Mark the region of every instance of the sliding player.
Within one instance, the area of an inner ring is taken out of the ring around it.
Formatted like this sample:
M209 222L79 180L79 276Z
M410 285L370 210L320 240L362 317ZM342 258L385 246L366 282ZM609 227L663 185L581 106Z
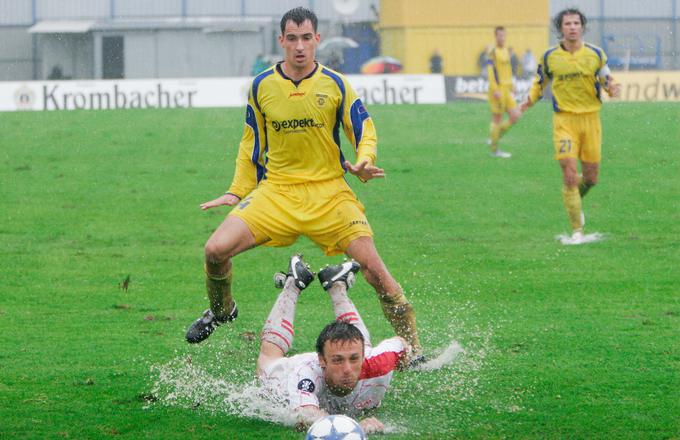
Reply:
M324 268L318 273L318 278L331 300L336 320L325 327L317 338L316 351L287 357L288 350L292 347L294 335L294 318L298 295L313 281L314 276L298 254L291 258L283 290L279 295L266 321L262 332L260 352L257 363L257 374L263 386L271 393L284 401L298 421L299 428L304 429L320 418L330 414L342 414L361 419L360 424L366 433L383 432L385 427L379 420L372 416L372 410L379 407L391 380L393 371L406 365L409 359L410 345L401 337L390 338L372 348L368 331L356 308L347 295L347 291L352 285L359 266L354 260Z

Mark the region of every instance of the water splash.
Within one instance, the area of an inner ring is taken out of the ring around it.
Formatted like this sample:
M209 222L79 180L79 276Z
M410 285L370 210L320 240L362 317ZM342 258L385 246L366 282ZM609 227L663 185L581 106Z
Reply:
M211 373L204 367L193 362L189 356L183 355L177 357L166 363L151 366L152 383L151 392L158 404L191 408L199 407L203 410L215 413L224 413L240 417L253 418L294 427L296 421L287 408L286 404L280 397L268 392L252 377L248 380L233 374L230 382Z
M491 400L494 407L501 411L522 411L523 395L492 396L497 350L493 343L494 333L504 325L503 310L494 311L494 322L490 322L474 301L455 301L458 292L469 290L469 286L456 285L440 282L420 284L412 293L414 297L421 296L427 301L438 295L447 298L447 309L428 315L428 325L420 329L421 340L431 360L418 369L396 374L382 407L376 415L386 425L386 433L422 435L438 433L452 434L475 425L480 408ZM151 366L150 391L157 404L193 408L211 412L261 420L293 427L296 422L283 401L262 388L254 378L256 347L230 353L220 353L221 348L208 346L179 353L168 362ZM254 369L244 368L234 369L234 356L239 357L239 365L252 365ZM418 402L414 402L413 396L419 396ZM422 404L427 404L428 408L424 411Z

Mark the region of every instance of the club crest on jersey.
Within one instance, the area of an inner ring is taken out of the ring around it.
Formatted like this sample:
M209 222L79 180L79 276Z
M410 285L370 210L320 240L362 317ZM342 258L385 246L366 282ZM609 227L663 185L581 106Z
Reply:
M316 92L317 104L320 107L324 106L328 96L327 94L317 93Z
M311 393L315 391L315 386L314 382L310 379L303 379L298 383L297 387L299 390Z

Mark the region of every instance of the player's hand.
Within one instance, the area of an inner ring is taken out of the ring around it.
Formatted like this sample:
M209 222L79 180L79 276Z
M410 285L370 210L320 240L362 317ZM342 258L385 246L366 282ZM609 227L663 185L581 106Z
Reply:
M607 91L610 97L614 98L618 98L619 97L621 93L622 87L620 83L616 83L610 82Z
M365 182L374 178L381 178L385 177L384 169L383 169L370 165L369 166L367 161L363 161L357 165L352 165L349 161L345 161L344 164L348 172L356 176L361 180Z
M501 95L500 91L497 90L493 92L493 96L495 100L500 100L501 96Z
M232 206L236 204L240 201L240 198L232 194L225 194L220 197L210 201L202 203L200 206L201 210L206 210L212 208L225 205L228 206Z
M531 105L531 103L529 99L528 98L520 104L519 108L522 113L524 113Z
M385 428L384 424L374 417L369 417L361 420L359 424L367 435L369 434L380 433L384 432Z

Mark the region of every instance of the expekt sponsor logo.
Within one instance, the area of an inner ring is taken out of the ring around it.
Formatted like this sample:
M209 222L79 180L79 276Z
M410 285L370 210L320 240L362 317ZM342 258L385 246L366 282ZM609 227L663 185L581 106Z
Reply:
M42 102L43 110L62 110L85 109L91 110L108 109L153 108L194 108L194 100L197 90L183 89L167 90L160 82L143 90L121 89L117 83L109 88L98 88L94 90L84 89L80 90L66 89L58 84L51 84L43 85L43 97Z
M299 131L302 129L315 127L316 128L322 128L325 124L315 122L313 118L307 118L305 119L293 119L281 121L277 121L273 120L271 123L275 131L285 130L286 131Z

